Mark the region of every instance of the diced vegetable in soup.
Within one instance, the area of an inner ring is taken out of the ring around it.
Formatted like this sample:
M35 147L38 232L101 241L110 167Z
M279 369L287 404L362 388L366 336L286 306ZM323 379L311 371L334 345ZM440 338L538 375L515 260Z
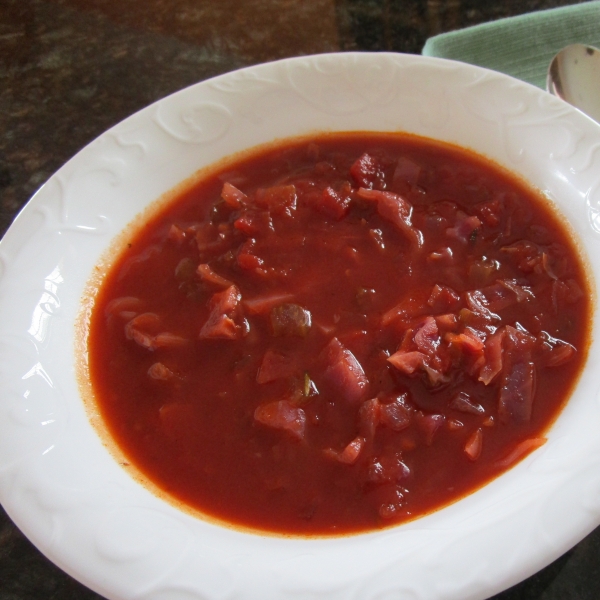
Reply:
M96 298L88 339L90 374L98 406L115 441L142 474L173 498L206 515L239 526L283 534L334 535L361 532L398 524L443 507L477 489L544 445L546 432L573 390L587 353L591 307L588 283L573 239L543 197L507 172L466 150L406 135L358 134L321 135L312 140L292 140L248 155L195 183L135 232L107 274Z

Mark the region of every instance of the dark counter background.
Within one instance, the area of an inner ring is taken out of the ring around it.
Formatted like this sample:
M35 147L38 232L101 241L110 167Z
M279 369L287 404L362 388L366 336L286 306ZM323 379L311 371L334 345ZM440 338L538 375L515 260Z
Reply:
M426 39L438 33L522 13L576 3L555 0L0 0L0 235L4 232L31 195L69 158L98 135L137 110L173 92L204 79L245 66L291 56L350 50L420 53ZM56 568L31 545L0 507L0 600L88 600L101 598ZM534 576L497 596L493 600L597 600L600 596L600 528L565 555Z

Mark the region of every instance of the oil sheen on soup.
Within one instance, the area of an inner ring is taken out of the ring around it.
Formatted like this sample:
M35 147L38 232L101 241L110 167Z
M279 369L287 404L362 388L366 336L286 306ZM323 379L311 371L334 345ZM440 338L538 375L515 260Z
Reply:
M481 487L546 442L544 435L572 391L586 357L591 313L589 287L581 260L567 229L540 194L492 163L465 150L414 136L366 134L331 134L282 143L250 154L199 180L133 232L97 292L88 333L89 370L96 402L113 439L142 475L176 501L224 523L280 534L333 535L361 532L398 524L442 507Z

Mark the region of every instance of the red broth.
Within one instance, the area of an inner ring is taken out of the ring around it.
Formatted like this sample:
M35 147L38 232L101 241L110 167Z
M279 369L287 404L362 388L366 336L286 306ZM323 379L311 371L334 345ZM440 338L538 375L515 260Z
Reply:
M95 398L108 429L121 450L145 477L172 498L203 514L234 525L282 534L331 535L361 532L397 524L438 509L478 489L544 443L544 435L572 391L587 355L592 304L582 263L568 231L543 198L512 175L468 151L411 136L369 134L325 134L312 140L290 141L239 160L193 185L131 235L128 245L109 270L95 300L88 337L89 367Z

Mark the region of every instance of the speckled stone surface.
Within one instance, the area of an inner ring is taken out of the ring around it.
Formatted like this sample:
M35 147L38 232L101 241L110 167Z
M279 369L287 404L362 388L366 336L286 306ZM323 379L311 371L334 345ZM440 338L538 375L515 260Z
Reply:
M82 147L111 126L146 105L195 82L247 65L290 56L345 50L388 50L419 53L426 39L435 34L507 16L574 3L556 0L126 0L0 0L0 233L4 232L25 202L48 177ZM0 508L0 600L84 600L100 598L47 561L25 538ZM493 600L595 600L600 598L600 530L595 531L567 554L531 578L497 596Z

